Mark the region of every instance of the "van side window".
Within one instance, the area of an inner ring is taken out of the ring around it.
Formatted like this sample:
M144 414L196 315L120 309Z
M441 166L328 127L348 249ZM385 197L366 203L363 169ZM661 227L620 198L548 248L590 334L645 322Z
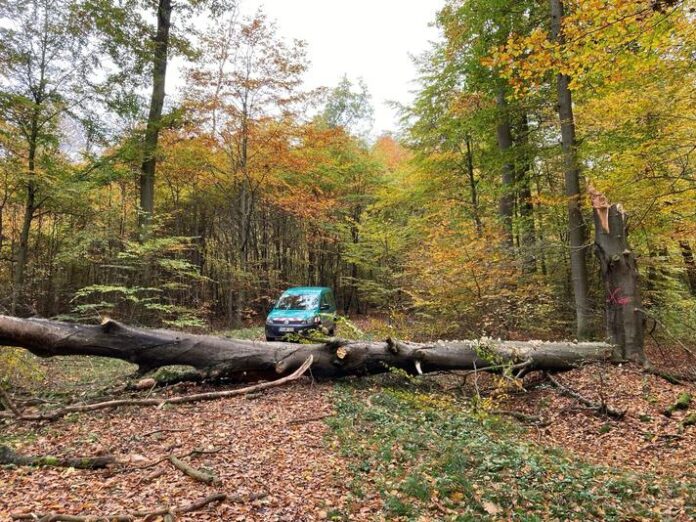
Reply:
M335 303L333 295L333 293L329 291L324 296L327 304L333 309L335 308Z

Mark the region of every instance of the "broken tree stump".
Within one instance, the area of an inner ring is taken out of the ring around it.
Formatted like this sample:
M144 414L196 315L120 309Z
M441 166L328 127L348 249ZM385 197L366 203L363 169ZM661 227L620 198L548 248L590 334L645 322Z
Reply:
M620 204L610 204L606 197L590 186L588 190L591 197L594 211L595 233L595 252L600 264L606 292L606 324L608 341L615 346L614 358L629 360L641 363L645 363L643 316L639 286L639 277L635 255L628 245L628 235L627 216Z

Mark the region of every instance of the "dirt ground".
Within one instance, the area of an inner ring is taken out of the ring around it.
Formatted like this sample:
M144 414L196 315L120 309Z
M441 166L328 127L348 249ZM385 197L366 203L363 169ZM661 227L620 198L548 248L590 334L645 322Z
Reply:
M11 520L11 514L56 512L77 515L111 515L185 505L219 491L238 496L237 501L209 505L206 509L180 516L177 521L309 521L348 516L349 520L383 520L378 492L371 493L359 507L349 501L350 461L340 456L336 441L324 419L332 414L333 383L317 383L306 377L300 381L259 394L164 408L126 408L65 417L57 422L37 424L0 421L0 444L7 444L23 454L90 456L111 453L121 464L99 472L52 468L0 468L0 521ZM542 426L528 426L528 438L543 445L560 447L583 460L604 465L677 477L696 467L696 426L682 426L682 421L696 406L668 417L662 413L684 392L691 393L696 403L696 384L672 384L633 365L589 367L557 375L557 379L593 401L603 401L626 414L621 421L599 416L571 398L562 395L539 375L532 374L524 380L524 389L512 389L493 400L495 408L521 411L543 418ZM97 373L117 380L124 372L124 366L109 367L83 358L80 363L44 361L41 389L57 389L56 401L90 399L96 381L85 383L75 376ZM214 473L220 482L209 486L191 479L166 461L155 463L173 453L194 466ZM203 391L205 386L189 384L155 393L174 395ZM494 389L494 378L483 376L477 384L483 394ZM449 390L457 379L433 380L434 390ZM471 376L456 392L473 394Z

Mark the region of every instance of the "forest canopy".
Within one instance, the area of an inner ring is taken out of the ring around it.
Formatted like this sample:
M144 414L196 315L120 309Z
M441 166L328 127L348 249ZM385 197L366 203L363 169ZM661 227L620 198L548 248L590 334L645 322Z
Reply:
M694 57L696 50L693 3L683 1L511 2L500 0L448 0L436 17L440 38L417 60L419 75L414 104L403 106L400 132L376 137L371 133L372 101L364 82L347 76L336 86L308 91L302 83L308 64L305 42L284 36L264 13L243 17L233 2L160 2L71 0L5 1L0 9L0 273L0 309L7 313L93 322L105 316L147 326L217 328L258 322L282 289L292 285L333 286L343 314L377 313L399 327L415 320L437 335L552 336L602 338L607 298L593 250L589 185L623 208L628 216L629 242L638 259L645 317L662 325L657 335L696 337L696 211ZM184 63L180 89L163 90L174 57Z
M163 520L696 520L696 3L692 0L475 0L326 2L274 2L281 19L239 5L241 0L0 0L0 289L0 519L5 520ZM413 60L412 99L388 104L399 120L391 132L374 131L385 103L374 79L344 74L328 85L314 86L311 37L343 67L339 51L404 88L389 60L410 46L414 17L438 34ZM307 35L284 32L289 16L303 16ZM416 6L434 18L420 21Z

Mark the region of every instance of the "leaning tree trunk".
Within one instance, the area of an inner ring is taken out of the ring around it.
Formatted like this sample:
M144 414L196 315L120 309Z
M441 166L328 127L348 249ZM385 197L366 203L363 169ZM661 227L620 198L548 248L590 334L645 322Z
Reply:
M595 251L600 263L606 291L606 316L607 336L615 347L614 358L645 362L644 348L643 315L638 280L638 273L635 254L630 249L627 240L628 233L626 215L620 205L609 205L607 198L591 187L590 193L594 210L595 232Z
M612 346L603 343L549 342L534 341L520 342L494 340L434 342L429 344L411 343L389 340L384 342L346 341L335 340L322 344L267 343L189 334L175 331L133 328L108 319L100 325L80 325L40 319L21 319L0 315L0 345L22 347L41 357L85 355L122 359L138 365L143 372L167 365L188 365L213 374L242 378L249 376L285 375L300 367L311 355L313 359L312 372L313 376L334 377L387 372L390 368L401 368L411 373L463 369L500 370L507 365L516 365L525 370L567 370L588 362L606 361L612 357Z

